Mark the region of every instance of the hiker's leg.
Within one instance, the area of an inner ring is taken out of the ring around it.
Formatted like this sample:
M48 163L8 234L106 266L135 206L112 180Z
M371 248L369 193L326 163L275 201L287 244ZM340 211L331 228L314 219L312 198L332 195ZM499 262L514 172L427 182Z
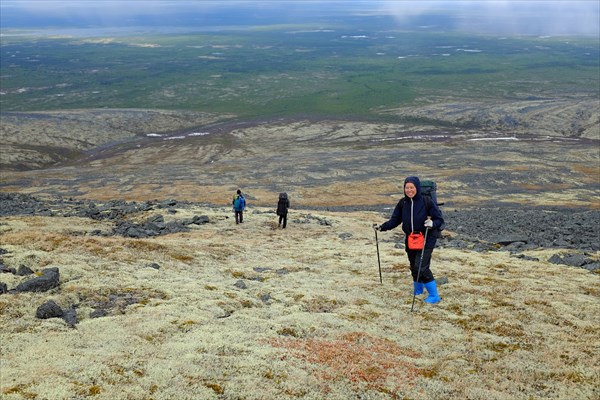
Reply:
M279 217L279 224L278 222L279 226L281 226L283 218L283 217L281 214Z
M283 227L285 230L287 223L287 214L284 214L283 219Z
M239 212L240 216L240 220L239 218L240 223L243 223L243 211L241 211Z
M417 256L417 252L413 250L406 249L407 256L409 261L411 273L413 277L413 281L416 281L417 273L415 260Z
M239 222L239 211L235 211L235 219L237 225Z
M419 281L425 284L434 280L434 276L430 269L430 265L433 249L434 248L426 248L423 254L423 258L422 263L420 268ZM417 261L417 268L418 266L418 259Z

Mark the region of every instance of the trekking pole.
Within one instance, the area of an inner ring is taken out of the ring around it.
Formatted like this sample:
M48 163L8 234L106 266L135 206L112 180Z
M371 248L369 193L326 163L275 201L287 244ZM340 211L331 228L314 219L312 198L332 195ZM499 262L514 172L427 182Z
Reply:
M416 281L417 283L419 282L420 272L421 267L425 249L425 243L426 241L429 228L427 227L425 232L423 248L421 254L418 269L417 277ZM413 290L413 297L411 309L411 312L413 312L415 302L416 294L416 290Z
M374 228L376 243L377 255L379 271L380 283L382 283L382 276L380 260L380 256L379 252L378 241L376 225L374 225L373 228Z

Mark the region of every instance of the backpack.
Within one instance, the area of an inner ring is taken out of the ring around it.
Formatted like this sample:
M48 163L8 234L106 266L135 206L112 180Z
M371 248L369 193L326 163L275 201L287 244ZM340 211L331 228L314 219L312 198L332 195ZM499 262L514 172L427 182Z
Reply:
M243 196L239 195L235 197L233 202L233 206L236 211L243 211L245 203Z
M427 196L432 200L439 206L445 204L443 203L438 203L437 198L437 184L433 181L429 180L425 180L420 182L421 186L421 194L425 196Z
M286 214L287 214L288 209L289 205L289 201L287 195L287 193L283 192L284 193L280 193L277 208L276 214L282 216Z

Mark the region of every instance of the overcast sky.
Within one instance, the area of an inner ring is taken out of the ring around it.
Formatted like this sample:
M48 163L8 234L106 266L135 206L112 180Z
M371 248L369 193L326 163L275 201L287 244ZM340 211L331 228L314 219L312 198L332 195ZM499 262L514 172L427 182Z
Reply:
M600 0L561 0L549 1L499 0L460 1L454 0L389 1L383 0L342 0L334 1L298 0L244 1L232 0L210 1L174 0L132 0L126 1L98 0L0 0L0 29L54 27L112 27L138 25L146 26L239 25L270 23L288 23L325 22L329 19L350 16L387 16L395 20L399 28L411 28L415 25L464 31L505 34L584 35L600 35Z

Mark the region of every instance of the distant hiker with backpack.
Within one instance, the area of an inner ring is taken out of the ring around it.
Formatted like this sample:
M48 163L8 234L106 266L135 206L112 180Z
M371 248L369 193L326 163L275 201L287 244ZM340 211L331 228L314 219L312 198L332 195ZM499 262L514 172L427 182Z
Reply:
M283 229L285 229L287 224L287 219L288 211L290 204L287 193L283 192L279 196L276 213L279 217L279 226L281 226L283 221Z
M241 223L243 223L243 213L245 209L246 203L245 199L240 189L238 189L232 200L233 209L235 213L235 216L236 224Z
M421 184L418 177L411 176L406 178L404 182L404 196L397 204L389 220L381 225L373 224L374 229L381 231L388 231L402 224L402 229L406 235L405 248L410 264L413 279L414 295L420 295L426 288L428 295L424 301L428 303L438 303L441 299L438 294L435 280L430 268L431 257L439 232L444 226L444 220L436 202L429 196L425 196L421 191Z

